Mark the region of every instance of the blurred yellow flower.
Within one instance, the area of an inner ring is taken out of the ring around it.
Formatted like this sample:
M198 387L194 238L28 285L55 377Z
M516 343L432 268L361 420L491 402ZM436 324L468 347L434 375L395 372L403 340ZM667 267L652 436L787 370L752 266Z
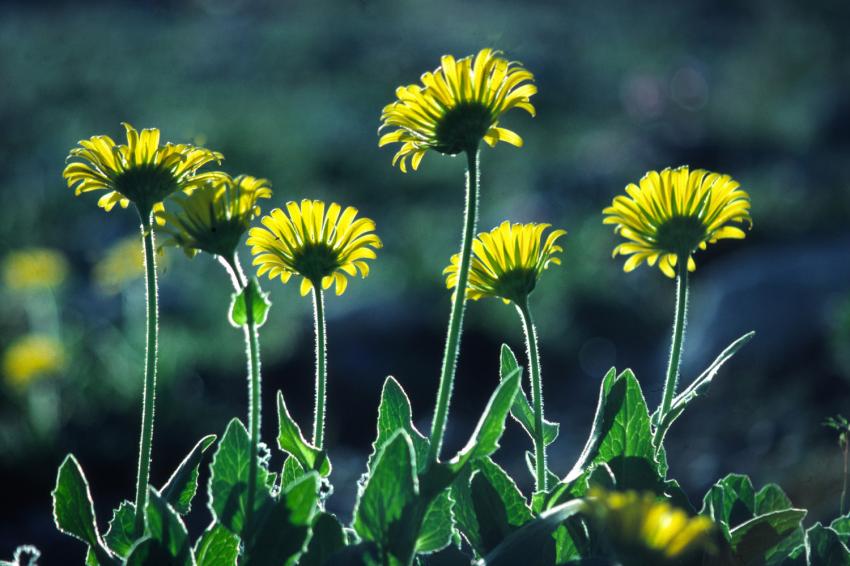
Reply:
M626 565L658 565L669 564L700 552L712 552L716 549L713 540L714 523L706 516L691 517L683 510L674 507L665 501L658 501L654 494L631 491L619 492L593 488L587 499L587 512L595 525L609 541L618 557Z
M518 63L500 57L501 51L482 49L474 58L470 56L457 60L450 55L442 56L441 65L435 71L423 73L420 85L413 84L396 88L397 100L383 108L379 131L388 128L397 128L381 136L379 146L395 143L403 144L393 158L393 164L398 163L402 171L406 172L406 159L410 157L412 167L415 171L428 148L450 156L465 151L474 151L482 139L492 147L500 140L518 147L522 145L522 139L513 131L499 127L499 120L504 113L513 108L520 108L535 116L535 110L529 98L537 92L532 74Z
M106 252L103 258L95 264L93 274L95 282L99 289L106 294L110 295L119 293L132 283L143 278L145 273L144 262L144 253L141 243L141 235L135 235L120 240L111 246ZM167 265L167 257L161 253L156 267L162 271Z
M68 271L68 264L63 254L57 250L45 248L24 248L8 253L3 262L3 278L5 286L10 290L21 291L49 289L59 286L66 278Z
M10 386L20 389L24 389L35 380L40 378L54 375L62 371L65 366L65 358L64 351L60 343L51 337L46 335L31 334L18 339L8 346L3 355L3 371L5 379Z
M163 244L180 246L190 258L200 251L230 259L253 218L261 213L257 200L270 197L272 193L269 180L243 175L233 178L222 172L218 177L209 181L189 195L177 192L168 203L168 210L157 213L157 217L164 221L163 231L171 237ZM177 210L171 213L172 202Z
M543 242L543 234L551 225L534 223L522 224L505 221L489 232L480 233L472 242L473 253L466 292L467 298L476 300L486 296L500 298L506 303L512 301L520 303L533 291L541 274L551 264L559 265L561 261L557 254L563 251L562 247L556 244L557 240L566 234L566 230L553 230ZM457 287L460 256L456 253L451 259L451 263L444 271L447 288Z
M222 154L192 145L167 143L160 147L160 130L153 128L138 132L130 124L122 123L126 131L127 145L116 144L108 135L98 135L79 142L79 147L71 150L68 159L75 160L66 166L62 174L70 187L74 187L76 196L91 191L107 191L98 201L99 206L109 212L117 203L124 209L132 202L143 215L161 209L163 199L177 191L189 192L216 173L196 175L197 170L204 165L213 161L220 162L223 158Z
M615 231L627 240L614 248L613 255L629 255L623 269L628 273L644 262L651 266L657 262L662 273L674 279L677 260L687 258L688 271L696 269L692 254L698 249L703 249L721 239L743 239L746 233L735 223L752 225L749 196L731 176L700 170L690 170L687 165L674 169L667 168L660 172L650 171L640 180L639 185L629 184L626 188L627 196L616 196L611 206L603 210L605 224L613 224Z
M303 276L300 289L302 295L306 295L314 286L326 289L335 283L336 294L340 296L345 290L348 283L346 275L355 276L359 270L361 277L367 277L370 267L365 261L376 257L375 249L379 249L383 244L374 232L375 224L370 218L355 219L359 210L349 206L343 210L337 203L332 203L326 208L324 201L304 199L300 204L290 201L286 205L288 215L278 208L262 218L263 228L251 228L247 242L255 258L253 264L258 266L258 276L268 273L270 280L278 276L285 284L294 273Z

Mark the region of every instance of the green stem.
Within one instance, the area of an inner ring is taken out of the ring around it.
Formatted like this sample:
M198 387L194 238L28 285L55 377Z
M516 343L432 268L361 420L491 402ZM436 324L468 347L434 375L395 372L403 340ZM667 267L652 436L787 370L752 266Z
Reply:
M249 504L246 510L246 530L250 528L254 507L252 503L255 499L258 464L258 447L260 442L261 412L261 369L259 349L259 339L253 309L253 299L254 287L249 285L239 262L238 256L235 252L232 258L221 261L230 273L233 284L237 293L245 292L246 316L246 322L243 326L246 341L248 373L249 379L248 388L249 404L248 419L252 450L249 457L249 469L247 489L247 498Z
M321 450L323 444L326 398L326 346L325 342L326 334L323 293L319 281L313 283L315 344L316 367L315 384L315 406L313 436L313 445Z
M145 263L146 283L147 320L146 327L147 339L144 375L140 448L137 473L134 528L137 533L143 532L145 524L145 514L151 457L151 450L153 434L157 359L158 329L158 305L157 280L154 247L154 234L151 224L151 212L144 213L140 211Z
M446 343L438 391L437 401L430 439L429 462L438 461L446 426L458 355L466 297L465 293L468 279L472 242L475 236L478 214L479 186L479 154L477 147L466 151L468 163L465 199L464 224L457 284L453 295Z
M544 491L548 489L547 480L547 464L546 447L543 434L544 411L543 406L542 383L538 347L537 332L528 305L528 297L516 305L522 321L526 342L527 355L529 360L533 410L535 419L534 443L535 453L535 491Z
M688 297L688 255L680 254L677 261L677 282L676 311L673 328L673 334L671 350L665 382L660 416L662 421L670 409L675 396L678 382L681 360L681 356L686 324Z
M847 491L848 489L848 457L850 457L850 444L845 440L843 447L844 467L843 480L843 484L840 503L840 515L844 516L845 512Z

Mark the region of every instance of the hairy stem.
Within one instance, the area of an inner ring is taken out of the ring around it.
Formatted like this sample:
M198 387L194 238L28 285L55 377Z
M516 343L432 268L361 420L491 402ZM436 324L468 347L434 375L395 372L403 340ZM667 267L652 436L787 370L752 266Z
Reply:
M326 399L326 346L325 342L326 334L323 293L320 286L320 282L314 282L313 287L314 311L315 351L316 360L315 367L316 371L315 380L315 404L313 438L313 443L317 448L321 449L323 445Z
M688 297L688 272L687 265L689 257L685 254L680 254L677 261L677 281L676 310L673 328L673 335L669 361L665 382L660 416L662 421L669 411L676 393L681 362L681 356L686 324Z
M140 212L146 280L146 296L147 312L146 331L147 337L142 406L142 417L136 487L134 527L137 533L143 532L145 524L145 512L147 500L154 421L154 413L157 361L158 327L158 304L157 281L154 247L154 233L152 228L150 211Z
M528 305L528 298L526 297L521 304L516 305L522 321L526 342L527 355L529 362L532 399L535 421L534 441L535 455L535 491L544 491L548 489L547 482L547 464L546 447L543 434L544 411L543 406L542 381L538 348L537 332Z
M848 485L848 456L850 456L850 444L846 440L843 444L844 469L843 470L843 483L840 504L840 515L844 517L846 505L846 500Z
M470 264L471 248L475 233L478 215L479 183L479 154L477 147L466 151L468 163L465 199L464 224L457 284L453 295L446 343L439 384L437 400L430 438L429 463L438 461L445 432L459 349L466 298L465 293L467 285Z

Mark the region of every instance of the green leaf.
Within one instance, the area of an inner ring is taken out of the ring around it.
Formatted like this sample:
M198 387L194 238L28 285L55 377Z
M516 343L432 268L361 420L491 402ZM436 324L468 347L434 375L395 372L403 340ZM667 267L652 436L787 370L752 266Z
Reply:
M585 503L580 500L572 500L548 510L506 538L486 556L484 562L488 566L549 566L565 563L559 560L559 553L558 546L564 544L563 538L566 532L559 530L565 521L580 511ZM561 555L561 560L566 560L567 556Z
M161 545L160 542L150 538L143 538L132 549L125 562L125 566L150 566L154 565L171 566L174 564L174 560L166 548Z
M755 511L756 515L761 515L775 511L788 509L793 507L791 501L779 485L773 483L764 485L755 495Z
M417 553L431 553L441 550L450 544L454 531L453 502L448 489L439 494L428 506L416 540L415 549Z
M278 390L278 403L279 429L278 444L281 449L296 458L305 470L317 470L322 477L328 477L331 472L331 464L324 451L319 449L307 442L297 424L291 416L286 406L282 392Z
M212 522L197 541L194 550L197 566L235 566L239 549L239 537L218 523Z
M146 531L149 541L153 541L158 544L160 548L157 552L157 556L162 555L160 551L164 551L169 558L168 562L159 562L163 564L170 564L184 566L189 566L193 564L191 549L186 528L179 515L153 487L149 487L146 511L147 526Z
M249 504L247 490L250 455L256 448L252 446L248 433L243 424L236 418L229 423L214 455L211 466L211 476L209 482L210 509L215 520L236 534L242 534L245 526L245 514ZM257 488L252 504L254 511L258 512L269 499L269 494L264 492L268 472L262 466L258 466L256 482Z
M248 323L248 310L246 304L252 304L253 321L257 328L262 327L267 318L268 311L271 305L269 298L269 294L262 291L256 279L251 279L244 289L238 294L233 294L230 310L230 321L233 326L240 327Z
M191 510L191 503L197 490L198 469L205 452L216 440L216 435L207 435L200 440L181 463L160 491L164 499L181 515L185 515Z
M842 542L838 533L833 529L829 527L824 527L821 523L817 523L806 532L806 545L809 550L808 560L811 566L845 566L850 563L850 551Z
M299 566L322 566L330 564L329 560L332 555L346 546L346 539L344 529L335 516L329 513L323 512L317 515L313 522L312 533L307 550L299 562Z
M845 545L850 544L850 514L834 519L829 527L836 531Z
M520 370L517 368L502 380L492 395L470 439L464 448L448 463L451 470L457 472L469 462L488 456L497 450L499 446L499 441L505 429L505 420L519 388Z
M796 530L800 528L801 521L806 516L806 511L801 509L786 509L758 516L735 527L730 530L730 543L734 550L737 558L743 566L764 564L773 549Z
M87 481L83 472L75 457L70 454L65 458L58 471L56 485L52 493L54 522L60 531L79 539L88 545L101 565L111 564L115 562L100 537L96 523L92 499Z
M756 497L755 490L748 476L739 474L729 474L714 484L704 496L701 514L710 516L715 522L720 524L728 534L732 527L754 518L756 513Z
M746 344L754 337L755 332L751 331L737 339L721 352L702 374L695 379L689 386L674 398L670 409L662 420L659 408L652 416L652 423L657 427L655 433L655 442L656 446L660 445L673 422L681 415L692 401L706 393L711 383L723 365L730 359Z
M281 474L281 489L284 489L307 473L299 462L292 456L287 456L284 462Z
M317 473L311 472L298 479L284 491L279 498L266 508L263 514L258 517L258 523L245 543L246 551L240 566L278 566L282 564L293 564L306 548L312 522L317 509L318 492L320 480Z
M384 383L379 407L376 439L373 444L373 450L368 461L368 468L371 472L378 453L385 443L399 430L404 430L411 439L415 452L417 464L417 471L421 472L427 464L427 457L429 446L428 439L417 430L413 424L410 400L401 386L392 376L388 376Z
M419 493L415 457L410 437L404 430L400 430L386 443L377 457L373 470L364 486L354 512L353 528L363 540L375 542L382 551L404 562L410 554L414 545L419 525L409 525L410 521L401 521L405 508L413 504Z
M533 440L536 435L535 419L533 410L521 385L514 401L511 410L511 415L524 429ZM504 379L516 369L522 371L513 352L507 345L503 344L501 348L500 363L500 379ZM544 420L543 425L543 434L544 442L547 446L555 441L559 433L560 424Z
M118 556L122 558L126 558L134 544L144 533L137 533L135 529L135 505L128 501L123 501L115 511L109 524L109 528L103 538L108 548Z

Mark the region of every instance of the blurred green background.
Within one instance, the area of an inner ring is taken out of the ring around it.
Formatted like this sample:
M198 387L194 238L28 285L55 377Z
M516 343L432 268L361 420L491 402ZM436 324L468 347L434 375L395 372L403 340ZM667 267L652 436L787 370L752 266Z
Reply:
M589 430L600 378L610 366L635 369L652 406L659 401L673 309L673 283L651 268L625 275L610 253L617 240L601 222L601 208L646 171L680 163L730 173L752 194L754 227L744 242L724 242L697 256L685 357L685 377L692 377L735 337L755 328L758 336L721 372L709 395L675 425L669 437L671 470L697 503L712 480L731 471L751 474L756 484L778 480L812 520L836 516L842 463L835 435L820 423L835 412L850 414L850 157L850 4L844 1L530 2L161 0L148 2L7 2L0 6L0 250L7 261L21 248L47 247L65 257L65 276L47 288L23 290L7 276L0 291L0 345L6 358L23 351L23 362L6 362L0 392L0 558L23 542L41 546L46 565L83 557L83 548L52 528L49 496L58 463L74 451L88 474L102 526L119 500L131 496L135 472L143 356L144 298L135 253L137 219L132 211L101 212L93 195L75 198L60 177L66 155L79 139L102 133L121 138L120 121L161 129L165 140L199 142L226 154L225 170L270 178L275 191L271 207L305 197L335 200L375 219L385 245L367 280L354 280L343 298L329 297L329 439L336 490L328 505L347 519L370 446L382 380L393 373L410 393L421 429L428 430L450 301L440 273L456 250L461 228L463 161L429 153L418 172L404 175L390 165L393 150L377 148L378 115L398 85L414 82L446 53L462 56L492 45L536 73L538 117L512 112L502 122L524 137L525 148L500 147L483 151L481 230L504 220L548 222L567 229L565 266L548 270L532 300L539 326L548 417L562 422L562 436L550 450L552 468L563 475L578 454ZM242 333L227 324L229 281L215 261L167 250L161 275L160 371L152 478L159 485L197 439L247 411ZM262 333L266 442L273 442L276 429L273 392L282 388L294 415L307 429L312 408L312 307L295 286L265 281L275 303ZM462 444L496 383L500 342L523 350L518 316L498 300L470 304L445 453ZM532 482L521 460L529 441L512 422L497 458L528 488ZM191 529L209 521L201 493ZM33 351L48 361L32 370Z

